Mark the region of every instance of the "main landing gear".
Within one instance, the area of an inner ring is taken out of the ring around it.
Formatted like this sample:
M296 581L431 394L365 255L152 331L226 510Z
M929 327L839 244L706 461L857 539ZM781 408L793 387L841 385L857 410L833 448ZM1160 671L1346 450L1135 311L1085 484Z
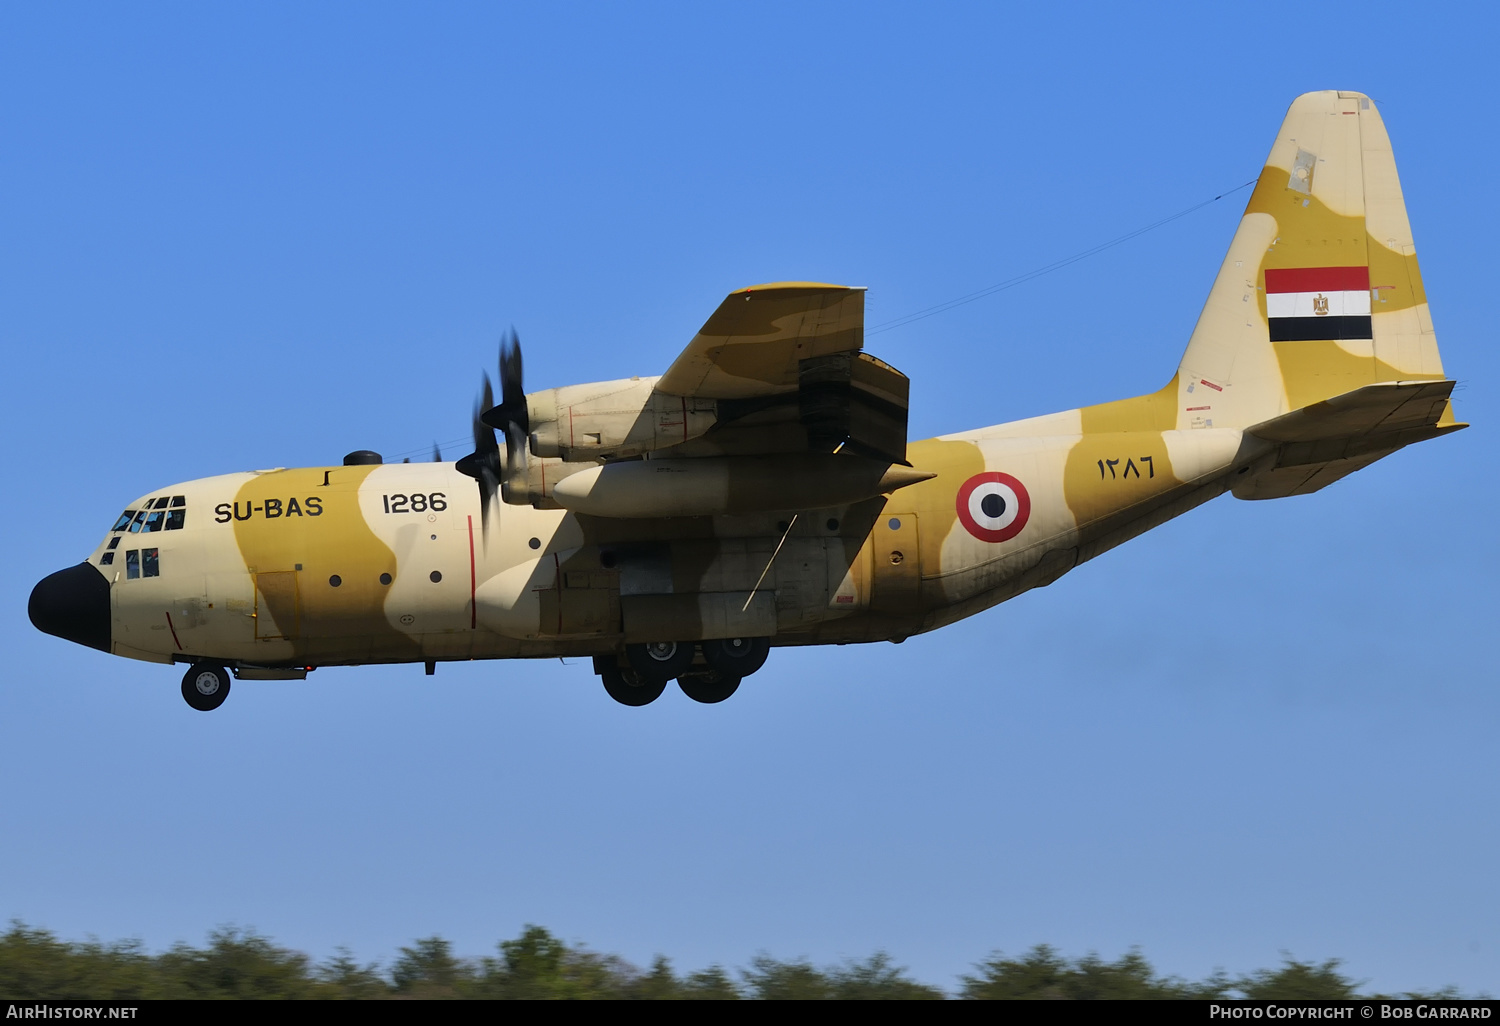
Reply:
M594 667L608 694L617 701L628 706L644 706L659 698L674 677L687 697L699 703L713 704L727 700L737 689L742 679L760 669L766 661L770 646L767 638L737 638L706 641L696 645L691 642L660 642L626 645L624 663L615 656L594 656Z
M182 683L182 696L193 709L206 712L217 709L228 697L231 682L229 673L222 665L200 662L192 665L185 674Z

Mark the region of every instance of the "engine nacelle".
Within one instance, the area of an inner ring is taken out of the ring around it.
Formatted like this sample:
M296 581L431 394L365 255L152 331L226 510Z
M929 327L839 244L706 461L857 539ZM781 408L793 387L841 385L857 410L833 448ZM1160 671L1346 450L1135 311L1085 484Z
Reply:
M703 435L717 422L716 401L660 394L655 391L656 376L561 387L526 395L531 429L529 448L535 456L573 462L631 457L678 444Z
M500 494L504 502L515 505L530 505L538 509L557 509L562 507L553 500L552 492L557 483L578 472L597 468L598 464L592 461L570 462L555 458L532 457L517 471L503 473L500 482Z

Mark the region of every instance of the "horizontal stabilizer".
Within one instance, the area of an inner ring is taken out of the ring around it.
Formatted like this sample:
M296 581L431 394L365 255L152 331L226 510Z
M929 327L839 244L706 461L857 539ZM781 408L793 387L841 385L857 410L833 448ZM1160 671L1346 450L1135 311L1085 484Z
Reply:
M1436 426L1445 410L1455 382L1448 380L1432 381L1395 381L1365 386L1261 423L1248 429L1249 433L1270 441L1301 442L1343 438L1353 439L1372 434Z
M1430 381L1393 381L1365 386L1260 423L1247 429L1246 435L1276 444L1274 463L1233 487L1234 496L1244 499L1266 499L1313 492L1409 444L1450 433L1468 426L1453 419L1449 399L1455 384L1452 380Z

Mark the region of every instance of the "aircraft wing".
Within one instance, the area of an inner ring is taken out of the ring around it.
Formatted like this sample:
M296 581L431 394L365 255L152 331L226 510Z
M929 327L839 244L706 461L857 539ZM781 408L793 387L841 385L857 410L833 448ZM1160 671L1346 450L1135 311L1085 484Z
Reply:
M864 289L809 282L783 282L742 288L728 295L655 385L658 394L717 402L718 424L699 447L706 452L753 455L803 450L830 451L837 447L899 463L905 460L909 381L902 373L862 351L864 327Z
M724 300L657 383L657 390L668 394L709 399L742 399L797 391L800 366L806 359L856 352L863 347L864 289L816 283L789 282L754 286L734 291Z

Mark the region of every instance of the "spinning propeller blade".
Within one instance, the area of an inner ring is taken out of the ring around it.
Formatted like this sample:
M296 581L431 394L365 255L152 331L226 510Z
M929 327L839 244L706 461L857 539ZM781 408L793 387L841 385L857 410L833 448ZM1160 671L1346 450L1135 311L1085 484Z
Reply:
M486 410L481 416L484 423L503 432L506 440L506 471L512 475L525 472L529 430L529 411L523 384L522 355L517 334L513 327L501 343L498 369L501 394L501 403Z
M484 413L493 407L493 392L490 380L485 373L481 399L476 404L473 415L473 432L475 451L457 462L456 469L476 480L481 498L482 526L487 541L488 521L492 502L498 493L502 470L499 453L499 447L493 430L483 420Z

